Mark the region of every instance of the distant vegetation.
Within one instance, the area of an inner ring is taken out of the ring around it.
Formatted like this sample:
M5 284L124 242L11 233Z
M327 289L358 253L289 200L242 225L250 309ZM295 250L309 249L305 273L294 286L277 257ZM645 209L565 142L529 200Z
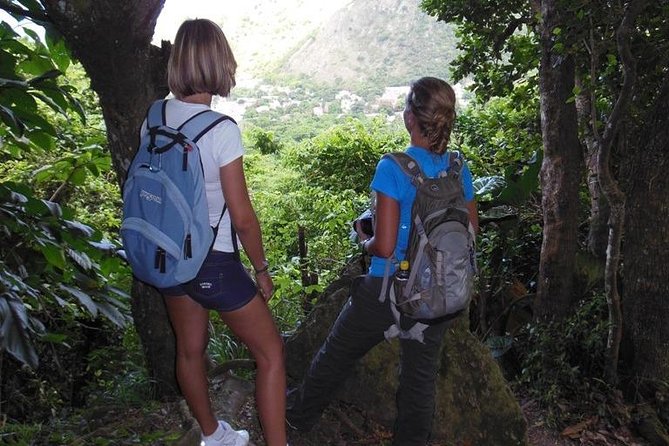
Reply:
M420 0L381 0L374 2L354 0L348 5L325 13L319 26L313 18L302 26L298 24L288 28L290 18L282 16L276 19L269 14L281 14L282 8L252 8L253 18L228 25L232 35L241 38L237 43L239 58L245 61L240 67L240 82L222 109L240 120L245 128L260 128L271 133L277 140L285 142L308 139L349 117L364 119L382 117L393 127L401 123L400 117L404 104L403 92L384 97L387 87L407 86L411 80L428 74L449 79L449 64L457 55L457 41L452 27L437 21L419 9ZM267 43L267 51L255 53L258 27L275 28L277 19L285 26L278 33L289 45L282 47L276 42ZM250 56L246 51L255 51Z

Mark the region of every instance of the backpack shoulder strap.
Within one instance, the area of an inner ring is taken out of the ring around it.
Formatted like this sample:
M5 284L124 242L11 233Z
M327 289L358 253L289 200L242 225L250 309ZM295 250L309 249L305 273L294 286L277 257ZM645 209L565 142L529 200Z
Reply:
M237 123L231 117L211 110L206 110L193 115L178 128L179 132L188 137L192 142L197 143L202 136L221 122L228 120Z
M463 164L463 160L461 155L459 151L449 151L449 163L448 172L457 175L459 175Z
M394 161L411 180L412 184L417 185L423 182L426 178L422 170L418 164L418 162L409 155L403 152L394 152L390 153L384 154L382 158L388 158Z
M166 116L165 112L167 100L157 100L153 102L147 112L146 119L147 124L147 128L155 127L166 124Z

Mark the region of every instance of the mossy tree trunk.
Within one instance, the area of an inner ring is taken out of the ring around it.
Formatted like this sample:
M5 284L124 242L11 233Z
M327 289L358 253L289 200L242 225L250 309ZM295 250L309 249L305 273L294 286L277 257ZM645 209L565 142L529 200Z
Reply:
M625 343L627 347L623 360L628 366L621 370L635 390L654 399L657 390L669 382L669 281L669 263L666 259L669 248L669 207L667 203L669 192L669 75L665 74L663 83L643 125L627 137L635 144L630 144L622 165L622 183L627 197L625 221L625 240L622 250L624 259L623 272L624 281L623 312Z
M567 315L573 300L575 261L577 246L579 190L582 171L582 152L578 134L576 105L570 99L573 95L575 80L575 64L573 56L566 49L570 44L567 33L560 33L559 29L567 29L572 18L567 11L561 8L558 0L545 0L540 2L541 13L540 38L541 43L540 86L541 123L544 154L541 171L542 204L544 225L535 313L541 318L548 319L552 318L561 319Z
M92 87L98 95L106 126L108 144L119 185L123 184L126 172L138 144L138 129L151 102L168 94L166 82L166 65L170 50L170 44L164 41L161 48L151 45L155 24L164 4L164 0L105 0L85 1L63 0L41 0L49 19L64 37L75 58L80 61L90 78ZM176 395L178 391L174 372L175 352L175 340L161 297L156 290L136 281L132 290L132 313L146 356L150 376L155 385L155 394L159 397Z

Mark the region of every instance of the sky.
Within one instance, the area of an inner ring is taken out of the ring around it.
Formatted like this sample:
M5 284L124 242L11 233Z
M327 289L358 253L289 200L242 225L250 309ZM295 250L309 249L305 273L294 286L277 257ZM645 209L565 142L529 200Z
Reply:
M166 0L162 11L158 19L155 30L153 42L158 45L161 40L168 40L173 41L174 36L178 27L183 20L190 18L207 18L216 21L220 18L221 14L216 12L223 8L230 9L236 9L239 1L188 0L187 0Z
M157 23L154 36L154 43L159 44L160 40L172 40L180 23L184 20L188 18L202 17L211 19L215 21L220 18L221 14L216 12L223 8L235 10L241 2L235 1L191 0L166 0L164 6ZM16 26L16 21L8 14L0 9L0 20L8 21L12 26ZM28 20L20 25L31 27L37 31L41 31L40 27L33 25Z

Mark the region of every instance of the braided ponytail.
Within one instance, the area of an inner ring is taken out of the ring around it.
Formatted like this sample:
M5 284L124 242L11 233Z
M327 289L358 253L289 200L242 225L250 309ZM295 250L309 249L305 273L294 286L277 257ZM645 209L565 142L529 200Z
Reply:
M432 77L423 77L411 84L411 91L407 98L407 105L415 117L421 132L427 139L429 143L428 149L433 153L442 154L446 151L456 116L455 109L455 93L451 86L443 80Z

